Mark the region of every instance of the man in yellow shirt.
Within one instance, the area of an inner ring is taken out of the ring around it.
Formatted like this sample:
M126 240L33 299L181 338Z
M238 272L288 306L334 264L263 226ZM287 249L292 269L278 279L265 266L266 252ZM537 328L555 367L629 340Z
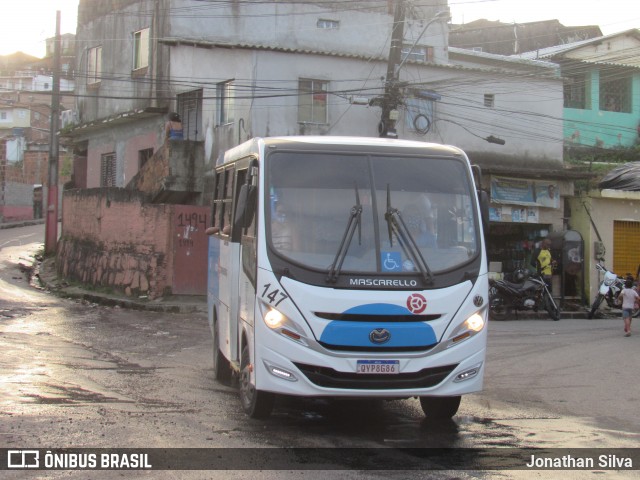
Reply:
M550 239L546 238L542 242L540 251L537 257L537 263L539 272L543 277L546 283L549 285L551 284L551 278L553 270L554 264L555 263L552 258L550 250L551 243Z

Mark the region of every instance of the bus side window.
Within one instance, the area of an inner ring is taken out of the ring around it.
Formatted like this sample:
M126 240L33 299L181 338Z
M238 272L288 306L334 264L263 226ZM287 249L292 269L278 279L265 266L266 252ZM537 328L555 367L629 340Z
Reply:
M213 220L212 229L215 234L229 235L231 230L231 214L232 210L231 205L232 201L233 181L233 169L229 168L217 171L216 176L216 183L215 194L212 218Z

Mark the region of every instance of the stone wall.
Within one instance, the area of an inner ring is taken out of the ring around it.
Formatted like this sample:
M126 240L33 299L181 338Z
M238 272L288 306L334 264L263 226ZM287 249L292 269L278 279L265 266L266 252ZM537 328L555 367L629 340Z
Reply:
M97 287L109 288L129 296L143 296L154 299L171 293L173 273L173 258L171 224L173 205L144 203L144 195L138 192L116 188L102 188L65 191L63 197L62 220L62 230L57 252L56 269L59 275L68 279Z

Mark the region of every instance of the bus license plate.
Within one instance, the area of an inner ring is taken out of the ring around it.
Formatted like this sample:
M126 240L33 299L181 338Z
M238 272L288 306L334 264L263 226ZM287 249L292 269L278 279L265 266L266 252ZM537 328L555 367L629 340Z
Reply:
M357 374L399 374L399 360L357 360Z

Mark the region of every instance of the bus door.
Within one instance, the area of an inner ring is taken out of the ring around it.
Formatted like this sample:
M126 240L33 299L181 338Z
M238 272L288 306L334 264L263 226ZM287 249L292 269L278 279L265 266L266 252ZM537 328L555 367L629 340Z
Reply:
M231 346L235 343L233 335L232 326L237 318L237 308L238 262L237 258L238 248L232 243L232 223L235 171L234 165L219 168L216 172L216 195L214 201L213 216L213 226L216 230L210 241L209 293L211 309L216 312L210 312L211 329L215 318L218 334L220 350L228 360L233 360Z
M257 257L256 230L257 184L257 167L239 163L236 172L236 182L234 222L232 233L232 242L238 246L238 255L233 260L238 262L237 293L237 322L230 327L231 338L236 340L231 350L233 360L239 360L240 344L239 334L241 330L239 323L244 321L252 332L254 324L254 309L256 294Z

